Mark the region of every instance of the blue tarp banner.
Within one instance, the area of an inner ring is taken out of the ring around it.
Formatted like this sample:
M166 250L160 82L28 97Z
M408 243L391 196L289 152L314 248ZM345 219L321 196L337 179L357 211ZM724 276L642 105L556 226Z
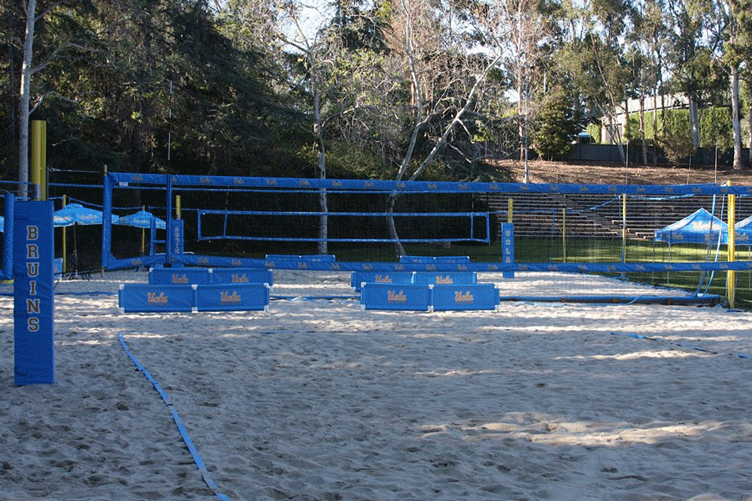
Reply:
M53 215L54 207L52 201L22 201L15 204L14 213L14 260L13 264L14 286L14 372L16 385L43 384L51 384L55 382L54 342L54 287L53 272L54 248Z
M437 311L446 310L495 310L499 303L499 293L497 288L491 283L483 283L485 284L465 285L437 285L433 287L432 303L433 309Z
M517 183L478 182L397 181L297 178L278 178L256 177L176 175L112 172L107 175L109 184L129 186L146 184L166 186L168 183L175 186L201 186L208 189L229 187L238 188L260 188L312 190L336 190L414 193L539 193L604 194L667 195L704 195L721 194L752 195L752 186L718 186L714 184L674 185L625 185L579 184Z
M413 283L418 284L442 284L446 285L459 284L473 284L477 283L477 274L474 272L415 272L413 276Z
M194 286L173 285L123 284L120 288L118 297L120 309L124 312L187 312L192 311L194 304Z
M418 256L402 255L399 259L400 263L420 264L441 263L454 264L469 263L470 259L469 256Z
M239 311L266 310L269 304L269 287L264 284L247 284L243 285L229 284L221 284L217 285L196 286L195 306L198 311Z
M407 310L430 311L431 303L431 287L426 285L404 284L385 284L367 283L363 285L361 296L361 303L365 309L390 310Z
M336 260L334 255L323 254L305 255L271 254L273 255L266 255L265 258L267 261L290 260L302 261L319 262L335 262Z
M215 268L212 272L211 279L211 284L264 284L273 285L273 270L254 269L250 268L236 269Z
M317 266L323 263L328 264L336 264L336 259L334 255L288 255L266 255L265 257L264 266L268 268L285 267L285 264L295 263L295 267L298 269L308 269L312 266Z
M356 262L340 261L332 263L307 263L290 260L286 262L280 261L274 263L273 269L300 269L328 271L363 271L387 273L410 270L421 271L457 271L494 272L516 271L523 272L541 272L607 273L685 271L700 271L725 270L752 271L752 261L718 262L686 262L682 261L672 262L655 262L565 263L528 263L474 262L463 264L438 263L434 264L421 264L378 262ZM237 258L184 254L180 260L186 265L206 266L266 268L267 263L263 260L248 258ZM133 261L123 260L129 264Z

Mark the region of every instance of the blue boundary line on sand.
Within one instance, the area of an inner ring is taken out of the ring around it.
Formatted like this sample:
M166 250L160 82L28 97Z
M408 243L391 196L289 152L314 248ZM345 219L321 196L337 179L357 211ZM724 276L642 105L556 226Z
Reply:
M177 412L173 406L168 395L146 369L129 350L125 343L123 332L121 330L118 335L122 348L137 368L147 379L154 387L159 394L165 404L169 409L176 424L179 432L192 457L195 464L199 470L203 479L206 484L221 501L231 501L228 496L220 492L219 486L213 481L201 456L192 441Z

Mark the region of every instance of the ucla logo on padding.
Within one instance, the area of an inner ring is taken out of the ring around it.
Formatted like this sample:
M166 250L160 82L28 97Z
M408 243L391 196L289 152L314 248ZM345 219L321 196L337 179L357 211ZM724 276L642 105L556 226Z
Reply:
M241 303L242 299L240 295L236 291L232 291L232 293L228 293L227 291L220 291L220 304L237 304Z
M184 274L181 275L173 273L172 276L172 281L170 281L174 284L188 284L190 283L188 277Z
M407 297L403 290L396 292L396 294L394 290L388 290L387 295L387 300L390 302L398 302L403 303L407 302Z
M158 294L154 292L147 292L147 304L152 305L165 305L169 303L169 298L163 291Z

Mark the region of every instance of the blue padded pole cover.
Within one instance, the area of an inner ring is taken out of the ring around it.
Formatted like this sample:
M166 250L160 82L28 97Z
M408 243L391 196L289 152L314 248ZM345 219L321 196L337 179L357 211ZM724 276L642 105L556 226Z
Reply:
M16 203L14 227L14 367L15 385L44 384L55 383L54 350L54 292L53 283L54 266L53 201L23 201Z

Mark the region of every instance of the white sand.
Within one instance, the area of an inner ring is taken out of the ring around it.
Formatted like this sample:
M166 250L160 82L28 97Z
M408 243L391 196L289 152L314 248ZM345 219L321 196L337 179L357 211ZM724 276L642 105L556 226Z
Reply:
M179 434L168 407L123 350L117 336L122 331L128 348L165 390L221 493L235 500L627 500L752 500L752 360L737 354L752 355L752 314L718 307L504 303L497 312L418 313L363 311L355 300L273 300L269 313L119 314L115 292L120 282L146 282L146 274L130 271L59 283L56 298L56 385L15 387L13 383L13 328L11 286L1 286L0 345L0 500L105 500L218 499L203 480ZM347 273L276 272L273 295L350 295ZM519 274L515 281L482 275L516 294L537 294L530 285L541 280L579 282L583 291L620 293L614 281L550 274ZM71 294L88 291L108 294Z

